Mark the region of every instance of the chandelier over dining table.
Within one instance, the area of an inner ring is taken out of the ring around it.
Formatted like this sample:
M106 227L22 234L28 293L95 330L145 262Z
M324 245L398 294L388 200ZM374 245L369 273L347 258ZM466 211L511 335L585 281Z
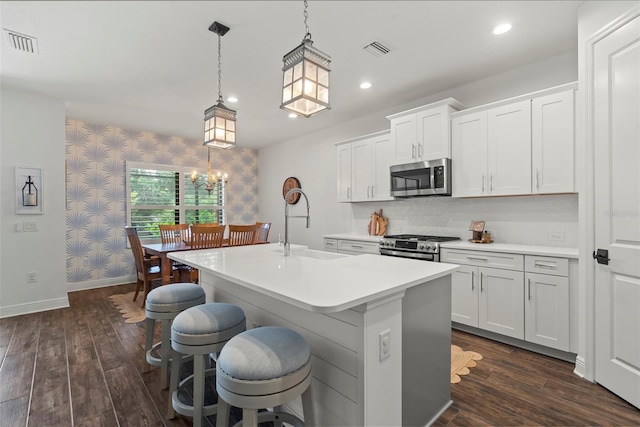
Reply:
M223 173L219 171L214 175L211 168L211 149L207 147L208 152L207 159L207 177L205 182L199 182L199 174L194 170L191 175L190 178L195 188L197 189L203 186L208 192L209 196L213 190L215 190L218 185L222 185L228 183L228 177L227 173Z

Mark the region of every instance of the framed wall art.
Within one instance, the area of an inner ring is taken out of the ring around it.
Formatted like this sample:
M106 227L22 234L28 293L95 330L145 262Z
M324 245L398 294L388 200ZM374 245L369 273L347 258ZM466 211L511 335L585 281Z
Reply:
M16 176L15 186L16 192L16 214L43 214L43 169L38 167L28 167L16 166L15 172Z

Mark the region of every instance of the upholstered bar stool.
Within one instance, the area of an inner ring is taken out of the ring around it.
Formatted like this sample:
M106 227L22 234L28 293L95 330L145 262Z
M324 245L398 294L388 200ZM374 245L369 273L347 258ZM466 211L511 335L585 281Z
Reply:
M187 283L176 283L158 287L149 292L146 299L145 311L146 317L146 340L145 347L147 364L161 367L161 383L163 388L168 387L168 369L171 352L170 337L172 320L181 312L191 307L205 303L205 290L198 285ZM161 341L152 346L156 320L161 321ZM159 346L160 358L156 357Z
M172 357L169 407L168 418L173 418L174 411L180 414L193 417L193 426L202 426L202 417L215 414L217 408L216 404L205 405L204 396L206 377L216 375L215 368L207 369L211 353L219 353L229 340L246 329L246 322L245 315L242 309L236 305L224 303L207 303L202 305L192 307L179 314L172 323L171 334ZM193 356L193 374L184 379L178 384L182 362L179 353ZM193 406L179 400L179 392L191 382L193 383Z
M230 406L241 408L243 413L242 427L255 426L259 423L271 421L278 425L283 422L296 426L316 426L311 383L311 374L310 347L301 335L290 329L272 326L268 326L248 330L231 339L222 350L217 361L216 388L218 394L217 427L227 426L229 422ZM305 422L295 415L280 411L281 406L301 395ZM273 411L258 412L258 409L274 408Z

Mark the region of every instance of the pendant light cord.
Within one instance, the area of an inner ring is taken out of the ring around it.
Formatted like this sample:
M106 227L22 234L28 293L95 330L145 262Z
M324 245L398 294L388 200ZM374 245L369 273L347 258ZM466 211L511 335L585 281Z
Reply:
M219 33L218 34L218 102L222 102L221 81L221 37Z
M305 33L305 37L303 38L303 42L306 40L311 40L311 34L307 23L308 15L308 1L304 0L304 15Z

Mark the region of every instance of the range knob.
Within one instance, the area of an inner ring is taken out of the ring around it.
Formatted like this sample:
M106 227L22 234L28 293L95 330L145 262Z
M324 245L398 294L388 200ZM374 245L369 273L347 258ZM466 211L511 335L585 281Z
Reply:
M422 243L421 242L418 246L419 251L420 250L424 250L426 247L426 245Z

